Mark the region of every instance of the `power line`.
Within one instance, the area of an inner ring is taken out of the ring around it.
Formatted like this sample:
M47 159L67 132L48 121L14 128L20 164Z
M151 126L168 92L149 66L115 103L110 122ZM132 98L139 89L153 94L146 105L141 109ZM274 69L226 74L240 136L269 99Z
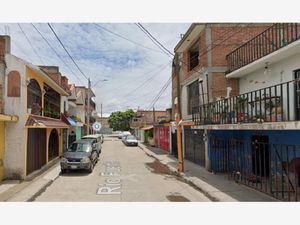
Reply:
M144 48L155 52L159 52L159 53L161 52L154 49L150 48L139 43L131 40L125 37L110 30L104 27L99 25L99 24L94 23L94 25L109 33L110 33L118 37L128 41L136 45Z
M31 47L34 53L40 60L44 65L44 63L42 59L33 46L26 34L19 23L18 24L18 25L21 31L25 37L27 41Z
M88 78L80 68L73 58L65 47L61 40L60 40L58 36L50 24L51 23L47 23L49 27L59 42L70 58L74 64L83 76L88 80Z
M171 52L165 47L151 34L142 24L138 23L138 24L141 28L142 29L156 42L157 42L159 46L160 46L167 52L171 55L173 56L175 55Z
M64 64L69 70L72 74L73 74L80 80L81 80L77 74L75 73L74 72L62 58L56 51L48 41L37 28L32 22L31 24L34 28L39 34L47 44L53 51L56 55Z
M148 34L139 23L135 23L136 26L144 33L145 33L148 38L160 49L161 49L162 53L166 54L168 57L172 58L172 55L171 57L172 53L171 55L169 55L170 53L160 46L160 43L157 43L157 41L151 37L152 36Z
M160 74L158 72L161 72L166 69L169 64L165 65L162 69L146 80L140 85L136 88L130 92L125 95L129 95L133 93L142 87L153 79L158 75Z

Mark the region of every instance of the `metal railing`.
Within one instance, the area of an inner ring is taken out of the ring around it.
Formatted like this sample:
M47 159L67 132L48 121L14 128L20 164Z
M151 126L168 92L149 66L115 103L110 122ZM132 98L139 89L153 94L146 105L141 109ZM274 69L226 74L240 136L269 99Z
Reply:
M234 71L277 50L283 47L288 45L293 42L300 39L300 23L277 23L272 26L249 41L239 47L227 55L226 57L228 65L228 69L227 74Z
M228 178L270 195L278 199L285 201L299 201L300 175L300 146L296 145L276 144L257 142L256 141L250 142L234 139L222 139L214 137L210 137L210 146L211 168L214 173L228 173Z
M246 93L240 95L194 107L192 110L192 118L195 124L196 125L219 124L228 124L251 123L276 122L300 120L297 116L296 107L296 102L300 102L300 91L296 91L300 89L300 80L298 79L264 88Z

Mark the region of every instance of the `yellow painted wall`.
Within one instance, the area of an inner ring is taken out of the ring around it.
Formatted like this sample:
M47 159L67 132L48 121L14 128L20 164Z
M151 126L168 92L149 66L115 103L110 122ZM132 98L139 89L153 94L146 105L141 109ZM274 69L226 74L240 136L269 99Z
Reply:
M4 177L4 167L3 163L4 157L4 152L5 142L4 144L5 139L5 135L4 122L1 122L0 120L0 182Z

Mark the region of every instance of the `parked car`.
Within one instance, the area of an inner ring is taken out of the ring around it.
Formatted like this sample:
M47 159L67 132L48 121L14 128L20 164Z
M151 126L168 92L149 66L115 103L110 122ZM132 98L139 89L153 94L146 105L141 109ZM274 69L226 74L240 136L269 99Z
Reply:
M71 169L71 170L82 169L88 170L90 173L92 172L94 167L98 160L98 156L96 140L92 139L82 139L72 143L69 148L65 151L63 155L60 163L61 167L61 172L64 173L68 170Z
M121 138L124 143L124 139L127 138L125 137L132 134L128 131L124 131L123 133L122 131L122 135Z
M97 141L95 142L96 144L98 156L100 155L102 149L103 137L104 139L103 134L95 134L93 135L87 135L81 138L84 139L88 139Z
M124 144L128 146L138 146L138 142L135 136L131 135L130 135L126 136L126 137L124 141Z
M119 132L118 135L118 139L122 139L123 132Z

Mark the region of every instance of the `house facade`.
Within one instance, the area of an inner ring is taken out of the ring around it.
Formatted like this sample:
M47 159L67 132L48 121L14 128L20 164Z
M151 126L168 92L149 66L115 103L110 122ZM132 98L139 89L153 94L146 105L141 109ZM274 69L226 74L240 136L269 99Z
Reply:
M14 123L5 123L5 153L3 158L4 172L4 178L23 179L44 166L61 155L63 150L63 129L67 129L68 125L61 120L61 114L63 110L61 106L67 104L65 98L68 94L63 87L58 84L44 71L39 67L25 61L13 55L7 50L4 56L4 61L5 67L0 77L4 77L4 83L5 91L3 94L4 110L4 114L18 116L18 121ZM9 38L4 40L10 42Z
M173 118L178 111L178 88L180 91L180 111L181 119L180 124L182 127L182 145L184 158L204 167L209 168L208 151L208 144L206 140L207 134L206 130L202 128L193 126L194 122L193 118L195 106L205 104L229 96L236 96L239 92L239 80L233 77L226 77L226 72L228 69L226 58L227 54L240 45L246 42L270 26L267 24L201 24L194 23L190 27L179 43L175 48L175 56L172 69L172 102ZM172 139L177 137L172 134ZM179 81L179 89L178 86L178 79Z
M238 79L239 92L238 96L230 96L195 107L193 113L194 128L206 130L207 136L209 169L215 172L224 172L229 174L232 179L271 195L281 200L292 201L298 201L299 197L300 177L300 142L299 119L300 97L299 93L300 61L300 24L294 23L286 23L272 25L248 41L229 52L226 57L228 68L226 72L226 78Z

